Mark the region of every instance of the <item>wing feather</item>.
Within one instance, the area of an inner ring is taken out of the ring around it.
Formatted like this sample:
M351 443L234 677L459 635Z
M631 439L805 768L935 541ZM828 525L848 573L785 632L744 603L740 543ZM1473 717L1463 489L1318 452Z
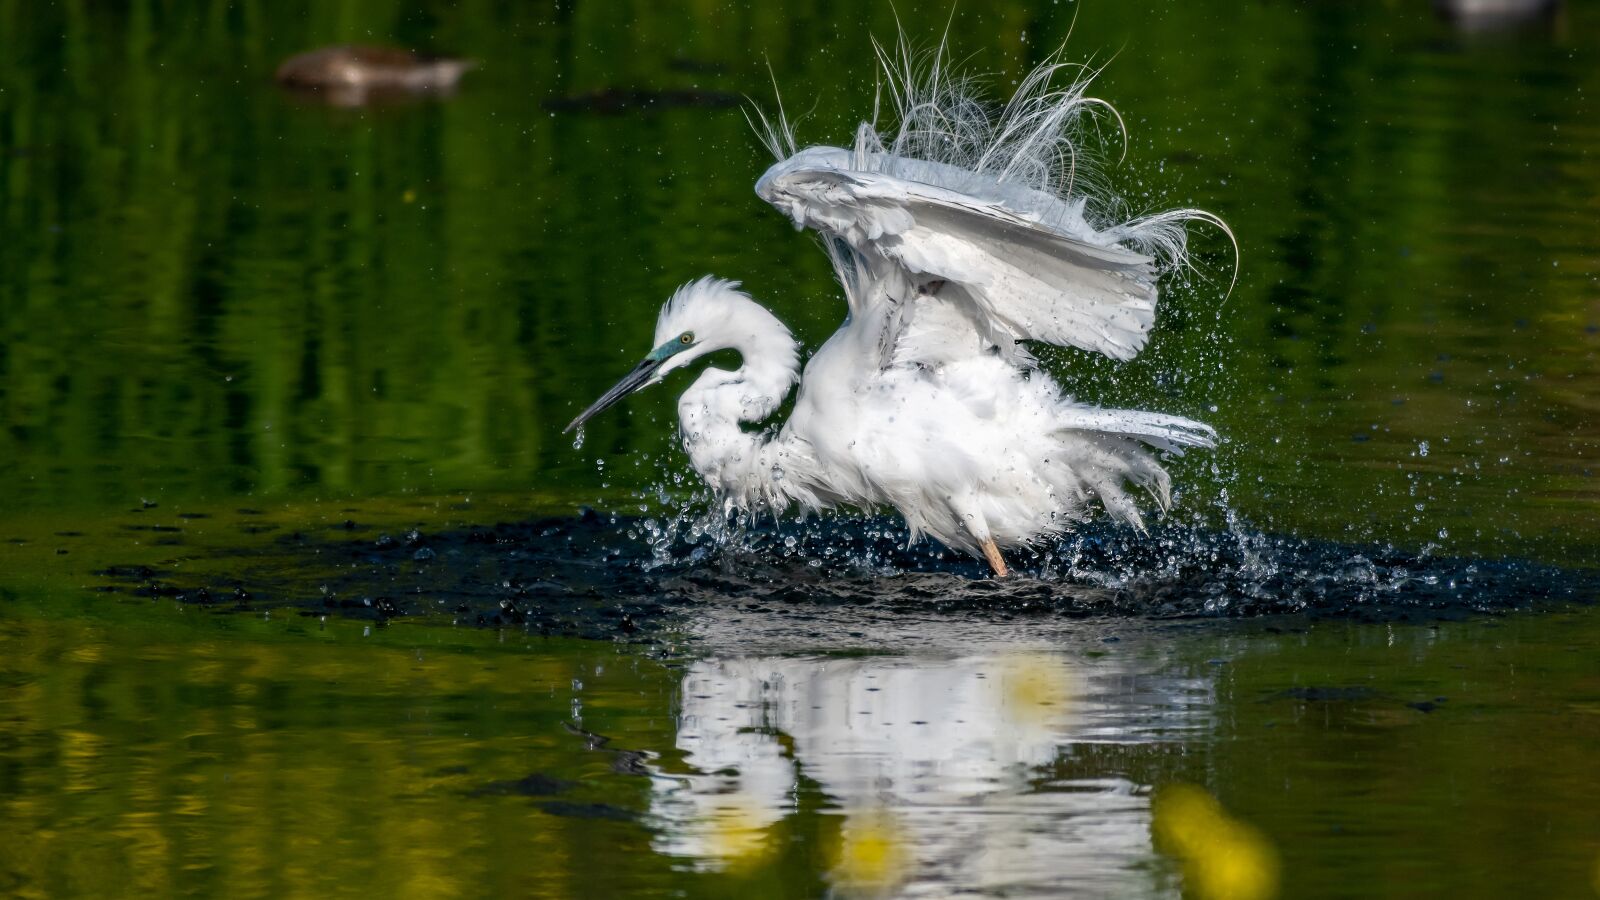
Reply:
M1079 347L1121 360L1131 358L1142 349L1153 324L1157 297L1155 260L1111 243L1091 243L1092 229L1078 235L1007 207L1004 202L880 172L846 168L850 154L835 148L810 148L771 168L757 184L758 194L796 222L841 240L868 262L862 269L879 269L870 262L880 259L899 269L905 288L938 281L956 285L949 295L970 303L972 330L981 334ZM851 291L856 303L885 293ZM905 323L913 317L895 315L891 320Z

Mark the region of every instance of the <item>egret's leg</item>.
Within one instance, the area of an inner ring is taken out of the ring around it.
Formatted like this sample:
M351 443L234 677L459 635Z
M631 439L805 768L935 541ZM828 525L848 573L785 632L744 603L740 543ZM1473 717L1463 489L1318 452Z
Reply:
M984 556L992 568L995 578L1005 578L1008 574L1008 569L1000 551L992 538L983 538L980 545Z

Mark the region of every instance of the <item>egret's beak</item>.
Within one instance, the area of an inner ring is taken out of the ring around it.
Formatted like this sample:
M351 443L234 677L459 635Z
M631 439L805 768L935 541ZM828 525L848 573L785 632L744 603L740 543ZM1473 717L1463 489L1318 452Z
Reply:
M614 405L628 395L647 385L665 360L653 354L642 361L617 383L580 414L564 429L563 433L569 432L579 427L596 415Z

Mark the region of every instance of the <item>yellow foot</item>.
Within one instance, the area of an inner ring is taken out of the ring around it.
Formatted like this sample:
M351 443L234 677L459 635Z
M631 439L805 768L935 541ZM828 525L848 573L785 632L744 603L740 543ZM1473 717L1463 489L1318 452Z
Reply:
M1008 569L999 549L992 538L984 538L980 544L984 557L988 561L996 578L1005 578L1008 574Z

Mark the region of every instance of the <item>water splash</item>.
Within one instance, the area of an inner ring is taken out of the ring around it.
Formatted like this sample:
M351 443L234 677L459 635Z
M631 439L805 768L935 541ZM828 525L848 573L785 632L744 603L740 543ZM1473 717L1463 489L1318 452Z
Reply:
M109 567L101 573L118 591L198 603L242 591L257 610L275 605L381 620L407 615L442 616L464 624L515 626L546 633L647 640L689 617L708 622L717 609L790 622L799 634L830 634L851 617L994 620L1009 617L1213 618L1289 614L1387 619L1449 617L1527 607L1540 602L1593 602L1600 598L1600 569L1571 569L1513 558L1468 558L1378 544L1342 543L1261 532L1236 519L1221 529L1167 521L1145 533L1107 524L1089 524L1053 545L1014 558L1015 577L990 580L982 563L926 542L908 546L906 528L895 519L841 516L795 522L726 515L702 505L648 517L594 513L436 532L405 541L296 533L264 547L228 551L168 571L149 567ZM435 556L419 565L413 545L424 541Z

